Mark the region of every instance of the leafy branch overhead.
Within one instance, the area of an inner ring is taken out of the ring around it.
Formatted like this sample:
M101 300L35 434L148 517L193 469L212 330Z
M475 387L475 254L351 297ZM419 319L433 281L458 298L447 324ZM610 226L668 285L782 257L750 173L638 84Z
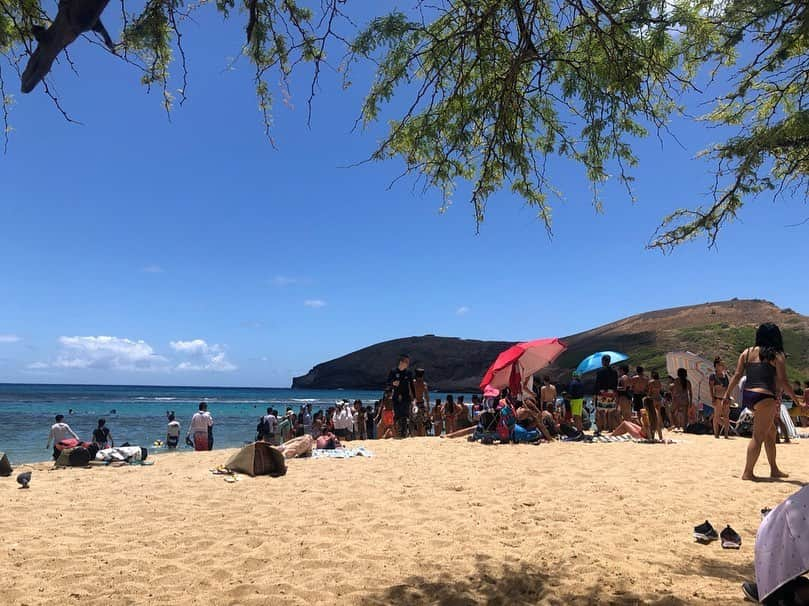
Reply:
M268 75L281 82L281 95L302 64L310 65L309 111L328 55L335 56L348 84L357 65L373 65L376 73L360 113L363 125L387 118L390 127L372 158L402 158L408 171L422 178L425 186L440 189L447 204L459 183L468 181L477 225L484 220L487 203L495 192L507 189L535 209L549 232L552 224L550 196L561 196L552 178L555 165L572 162L580 166L592 187L595 209L602 210L602 184L616 178L634 199L632 170L638 161L632 146L649 133L665 137L672 117L684 113L684 104L714 105L703 119L736 131L703 154L716 173L708 207L688 207L667 217L649 244L664 250L703 234L713 243L720 229L740 212L744 202L763 191L790 188L806 196L809 128L805 95L809 81L809 9L805 3L769 0L442 0L429 3L417 0L397 11L377 2L378 15L367 18L368 3L344 0L216 0L215 7L226 18L240 18L244 24L243 53L253 62L255 86L265 131L270 135L272 98ZM39 0L0 0L0 51L19 74L26 63L44 78L61 49L69 66L68 47L79 34L98 44L91 32L100 33L109 51L139 67L144 85L161 87L167 109L171 106L169 66L176 60L181 68L180 103L187 88L186 57L182 42L183 26L191 14L210 3L175 0L122 1L106 6L106 0L61 0L52 22ZM100 22L102 11L105 21L122 20L120 42L113 44ZM0 85L7 117L7 72L0 71ZM23 77L23 90L31 89L31 79ZM43 90L58 103L44 79Z

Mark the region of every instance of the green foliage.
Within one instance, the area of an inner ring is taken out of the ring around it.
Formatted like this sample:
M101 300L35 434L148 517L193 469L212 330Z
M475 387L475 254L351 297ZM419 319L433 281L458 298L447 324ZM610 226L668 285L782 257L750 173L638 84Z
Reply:
M386 120L390 128L372 157L379 160L397 157L429 187L441 190L448 205L459 183L469 182L476 223L484 221L487 202L495 192L506 189L534 209L547 229L551 231L551 196L561 196L550 176L554 162L576 162L592 186L594 207L602 211L601 187L608 179L618 179L632 197L632 168L639 162L632 150L638 138L667 130L671 116L680 112L684 90L701 99L694 83L710 68L713 89L730 80L730 86L704 95L717 101L704 120L737 129L733 135L704 152L717 171L712 204L706 208L687 207L666 218L649 246L664 249L706 233L712 242L723 225L734 218L750 196L787 187L807 193L809 111L804 98L809 80L809 6L805 2L774 0L440 0L392 9L379 2L377 16L358 30L347 11L349 0L217 0L197 3L191 0L126 0L105 10L121 10L125 28L116 54L141 66L143 84L161 86L167 110L172 100L169 68L175 59L182 63L181 102L186 92L187 69L182 39L183 24L195 11L210 6L225 18L243 19L245 27L244 55L255 65L254 83L265 131L270 134L273 95L269 75L274 73L285 96L289 80L303 64L313 68L309 108L329 49L344 57L345 83L357 62L376 64L376 73L362 107L363 124ZM2 0L0 14L0 51L16 69L33 48L32 26L46 24L48 16L38 0ZM0 72L0 94L4 96L4 74Z

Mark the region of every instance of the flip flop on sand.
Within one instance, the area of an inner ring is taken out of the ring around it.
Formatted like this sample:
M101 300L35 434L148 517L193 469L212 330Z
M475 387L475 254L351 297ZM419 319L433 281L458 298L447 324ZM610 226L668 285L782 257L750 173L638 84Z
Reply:
M741 547L742 539L740 535L728 525L720 534L722 549L738 549Z
M696 540L701 543L708 543L718 539L718 534L707 519L703 524L698 525L694 529L693 535Z

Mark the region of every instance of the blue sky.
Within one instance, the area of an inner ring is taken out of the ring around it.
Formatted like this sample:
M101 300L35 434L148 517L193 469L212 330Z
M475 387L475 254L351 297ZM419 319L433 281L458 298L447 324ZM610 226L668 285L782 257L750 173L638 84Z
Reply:
M52 77L65 107L82 125L67 124L40 89L25 97L16 93L10 119L14 128L7 155L0 158L0 381L283 386L315 364L381 340L428 333L471 338L517 340L570 334L629 315L653 309L732 298L765 298L809 315L809 287L802 271L806 258L806 228L785 228L809 215L803 199L754 200L724 232L714 251L701 239L665 256L643 248L661 218L676 207L702 203L710 182L709 166L693 156L721 133L685 123L674 124L680 141L650 139L640 144L635 205L617 185L605 188L605 213L592 210L590 188L579 168L558 162L551 175L566 197L554 206L554 237L550 240L533 212L506 191L492 198L479 236L461 187L453 205L442 215L440 195L419 190L408 179L388 187L403 167L396 161L345 168L369 155L381 131L351 132L366 82L360 77L349 91L340 90L337 75L327 73L315 104L311 129L306 127L306 81L296 81L291 105L275 104L275 150L264 139L246 60L226 69L243 36L234 24L224 25L208 10L185 33L191 71L187 102L167 120L157 93L145 94L136 71L80 39L71 53L80 77L56 64ZM18 86L6 68L7 88Z

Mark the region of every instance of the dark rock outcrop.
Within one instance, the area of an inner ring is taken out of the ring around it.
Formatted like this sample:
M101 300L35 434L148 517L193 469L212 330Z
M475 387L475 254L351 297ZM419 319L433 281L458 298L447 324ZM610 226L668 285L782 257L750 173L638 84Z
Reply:
M755 327L764 322L775 322L781 327L789 356L788 363L791 378L805 380L809 375L809 318L788 309L782 310L767 300L734 300L654 311L629 317L588 331L563 338L569 349L546 371L556 381L566 381L579 361L595 351L607 349L621 351L629 355L631 364L659 370L665 376L665 353L674 350L688 350L710 359L719 354L732 366L739 352L752 342ZM470 340L429 335L383 342L316 366L307 375L293 379L293 388L352 389L380 389L401 352L410 355L414 367L424 366L431 389L438 391L476 391L482 376L498 354L514 343ZM554 335L525 335L527 340Z

